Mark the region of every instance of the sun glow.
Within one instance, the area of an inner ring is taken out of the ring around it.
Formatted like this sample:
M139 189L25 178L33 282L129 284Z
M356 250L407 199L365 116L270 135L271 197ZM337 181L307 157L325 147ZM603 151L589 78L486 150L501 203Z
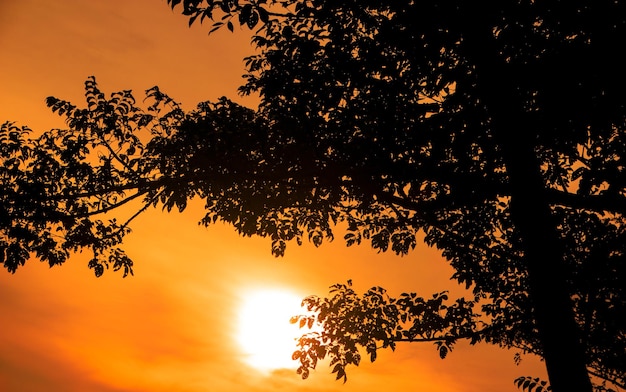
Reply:
M296 369L298 362L291 359L296 347L296 339L306 332L289 322L292 316L305 313L305 309L300 306L302 298L290 292L281 290L260 290L249 293L245 298L239 314L237 339L245 356L245 360L248 364L261 371L269 371L282 368Z

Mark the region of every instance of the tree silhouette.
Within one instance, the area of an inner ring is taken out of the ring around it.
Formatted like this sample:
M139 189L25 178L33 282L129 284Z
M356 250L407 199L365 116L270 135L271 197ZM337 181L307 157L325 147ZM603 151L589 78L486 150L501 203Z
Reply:
M380 347L393 349L398 341L433 341L443 358L459 338L489 342L537 353L545 359L552 391L591 391L589 373L622 388L626 384L625 299L624 173L626 101L622 96L626 82L616 44L626 40L626 5L610 1L492 1L477 5L462 1L389 3L368 1L268 0L167 0L194 21L213 19L212 30L238 25L257 30L253 38L258 53L245 59L248 72L240 92L261 94L259 110L246 109L225 98L187 113L156 87L146 91L150 106L141 110L128 90L105 97L92 77L86 81L87 108L49 97L48 106L67 118L68 130L53 130L37 138L28 138L28 129L6 122L1 129L0 259L12 273L32 255L53 265L63 263L72 251L90 249L94 255L89 265L99 276L108 266L132 274L132 261L118 248L134 217L151 206L183 210L191 197L205 200L206 214L201 221L206 226L218 220L232 224L241 234L271 237L273 254L283 255L288 241L307 239L317 245L330 238L337 223L346 224L346 245L369 242L374 249L406 255L421 238L441 251L455 269L454 278L472 288L475 298L449 301L445 292L426 299L410 293L391 299L381 287L359 296L347 285L335 285L330 298L309 298L305 302L317 315L293 320L305 324L322 323L325 331L303 336L294 357L300 359L302 376L328 355L338 378L345 378L345 367L360 362L359 346L374 360ZM104 221L106 213L130 202L141 202L137 213L124 222ZM530 389L542 384L530 377L517 383Z

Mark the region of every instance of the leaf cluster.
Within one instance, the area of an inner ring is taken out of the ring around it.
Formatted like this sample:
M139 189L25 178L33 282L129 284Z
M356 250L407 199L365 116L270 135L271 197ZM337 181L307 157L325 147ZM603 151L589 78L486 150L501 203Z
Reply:
M253 0L251 1L243 0L168 0L167 3L173 10L182 2L182 14L189 17L189 26L191 26L198 18L201 24L205 19L214 20L210 32L211 33L225 26L232 32L234 28L233 20L240 25L252 29L260 22L263 24L268 23L270 16L275 14L269 10L274 4L285 4L289 1L263 0Z
M315 328L321 330L304 334L298 341L298 350L294 352L293 358L300 361L298 372L303 378L307 378L311 370L317 366L318 361L328 357L330 366L337 379L347 380L346 367L350 365L358 365L361 360L361 348L372 362L376 360L378 350L386 348L395 350L397 342L434 342L441 359L445 358L458 339L470 339L474 343L482 340L480 328L485 325L478 321L478 314L474 313L475 302L461 298L453 302L449 302L447 293L437 293L427 299L418 296L414 293L403 294L397 298L390 297L382 287L373 287L362 295L358 295L352 288L352 284L349 280L347 284L338 284L331 286L330 298L308 297L303 302L303 306L312 314L293 317L292 323L299 323L300 327Z

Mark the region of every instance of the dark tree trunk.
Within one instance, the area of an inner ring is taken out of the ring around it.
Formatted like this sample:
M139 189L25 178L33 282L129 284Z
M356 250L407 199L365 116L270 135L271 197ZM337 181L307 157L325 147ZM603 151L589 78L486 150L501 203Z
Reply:
M512 221L522 240L522 245L529 278L529 292L550 383L554 392L592 392L592 387L586 366L584 349L573 309L573 303L566 283L567 269L564 259L564 251L557 229L557 222L553 216L546 195L546 186L540 171L540 165L535 152L536 128L539 124L530 124L525 121L526 117L515 103L519 102L513 94L507 94L506 83L499 82L497 89L490 89L489 99L485 100L491 112L495 136L502 149L503 157L510 183L511 209ZM495 83L488 83L487 87L496 87Z
M500 55L491 30L475 30L470 24L466 30L467 54L474 64L473 72L476 79L478 92L490 118L494 138L501 148L510 183L511 209L512 221L522 240L522 245L529 278L529 294L533 308L533 317L537 327L551 387L554 392L589 392L593 391L586 365L585 352L575 318L572 299L567 286L565 261L556 222L546 196L546 186L540 171L540 164L535 152L536 136L542 124L531 123L522 98L512 81L516 75L507 74L507 65ZM478 21L468 18L482 26L490 26L483 20ZM489 18L484 14L478 14L476 19Z
M512 135L508 142L504 142L503 148L506 156L506 163L511 185L511 213L513 221L522 238L525 259L529 277L529 292L534 310L534 317L538 330L550 382L554 392L592 391L592 387L587 370L583 346L580 339L580 332L575 320L571 298L565 280L566 268L556 224L545 196L545 187L532 146Z

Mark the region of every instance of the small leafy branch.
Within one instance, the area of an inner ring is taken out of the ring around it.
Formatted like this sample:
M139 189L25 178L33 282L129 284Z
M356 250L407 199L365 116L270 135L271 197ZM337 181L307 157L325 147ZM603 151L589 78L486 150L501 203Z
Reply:
M536 377L535 378L528 376L522 376L517 378L514 382L517 387L523 391L534 392L550 392L553 390L550 386L547 381L541 379Z

